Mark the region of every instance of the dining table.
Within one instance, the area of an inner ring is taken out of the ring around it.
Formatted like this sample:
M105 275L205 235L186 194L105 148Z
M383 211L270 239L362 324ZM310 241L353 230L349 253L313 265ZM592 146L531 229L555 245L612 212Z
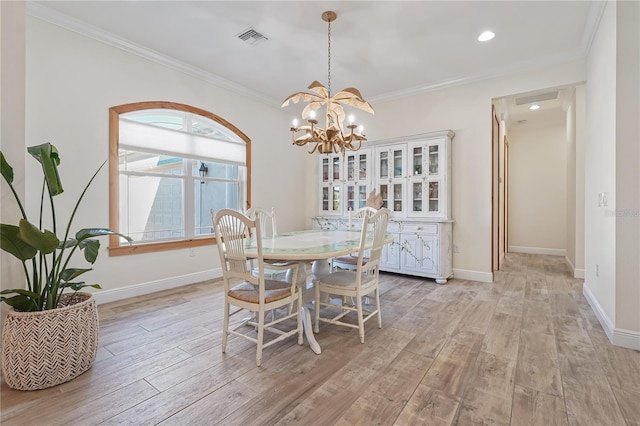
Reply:
M299 262L300 268L298 275L297 284L303 293L303 323L305 335L312 350L317 354L321 354L321 348L314 335L310 312L308 308L314 301L307 299L312 296L312 292L306 291L312 288L316 278L331 272L328 260L335 257L347 255L358 252L360 248L361 230L305 230L284 233L262 238L262 252L264 260L276 261ZM252 258L257 257L257 245L255 239L248 238L245 244L245 256ZM313 264L311 270L313 277L311 281L307 283L307 275L306 266L309 262ZM385 234L384 244L393 242L393 235ZM367 238L365 242L365 249L370 249L373 242L372 238ZM291 278L289 274L287 278L290 282ZM310 295L305 298L305 294Z

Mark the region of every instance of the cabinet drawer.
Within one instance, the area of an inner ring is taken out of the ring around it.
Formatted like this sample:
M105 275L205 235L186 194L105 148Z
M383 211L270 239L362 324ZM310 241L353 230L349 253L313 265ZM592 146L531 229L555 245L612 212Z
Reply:
M389 221L387 225L387 233L396 233L400 232L400 223L398 222L393 221Z
M431 223L404 223L402 229L402 233L416 233L438 235L438 225Z

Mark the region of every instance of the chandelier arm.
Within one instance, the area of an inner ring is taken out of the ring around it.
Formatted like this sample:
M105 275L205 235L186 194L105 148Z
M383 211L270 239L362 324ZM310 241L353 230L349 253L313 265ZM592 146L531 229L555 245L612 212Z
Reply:
M316 144L311 151L308 151L309 154L313 154L318 148L318 147L320 144L320 142L315 142Z

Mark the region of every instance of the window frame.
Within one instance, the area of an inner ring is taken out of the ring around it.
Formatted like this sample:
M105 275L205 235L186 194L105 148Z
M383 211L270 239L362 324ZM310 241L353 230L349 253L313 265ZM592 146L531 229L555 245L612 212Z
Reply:
M151 109L168 109L191 113L207 118L219 124L232 132L246 144L246 156L245 160L246 172L246 208L250 208L251 202L251 139L232 124L215 114L199 108L179 103L163 101L147 101L120 105L109 108L109 225L112 230L119 231L119 126L120 114ZM216 244L216 240L214 236L187 238L178 240L120 245L120 238L116 235L110 235L108 250L110 256L126 255L179 249Z

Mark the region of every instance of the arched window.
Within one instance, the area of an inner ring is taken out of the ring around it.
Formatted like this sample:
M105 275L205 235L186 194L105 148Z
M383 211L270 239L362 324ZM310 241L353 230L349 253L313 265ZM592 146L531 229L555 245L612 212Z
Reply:
M250 205L250 139L233 125L214 114L191 106L168 102L144 102L110 107L110 227L134 239L132 246L116 236L109 238L110 255L138 253L211 244L213 237L210 208L244 210Z

